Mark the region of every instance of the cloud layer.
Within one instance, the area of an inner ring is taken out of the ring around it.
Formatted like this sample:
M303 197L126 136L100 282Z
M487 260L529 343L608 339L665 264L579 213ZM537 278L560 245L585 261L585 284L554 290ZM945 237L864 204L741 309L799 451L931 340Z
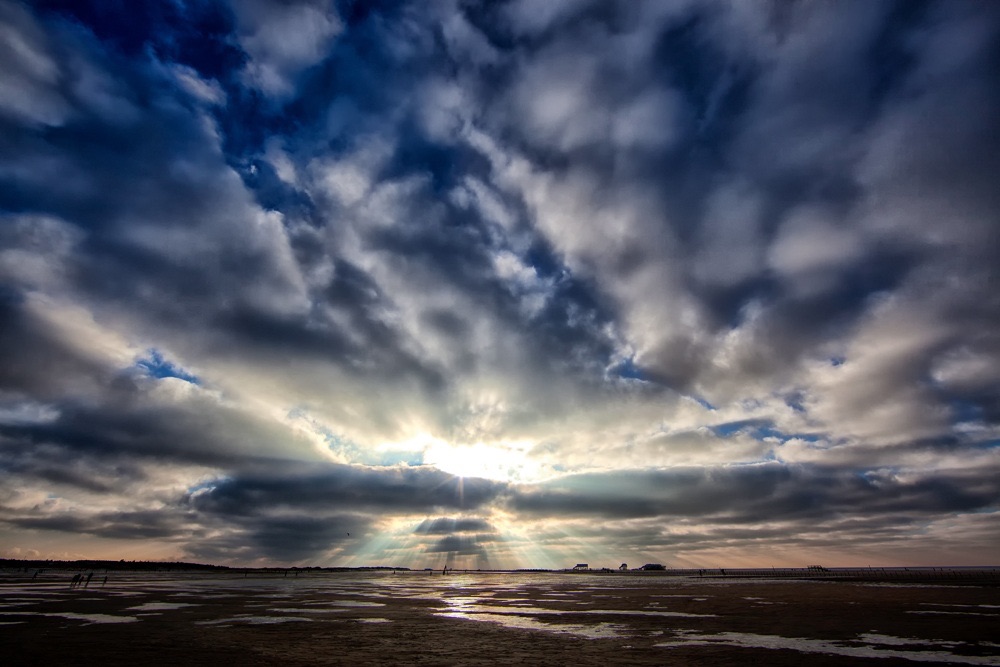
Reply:
M197 2L178 4L0 0L0 528L9 554L200 559L222 562L495 567L563 566L583 561L776 564L881 562L981 564L994 556L1000 495L1000 233L999 10L983 2L820 3L632 2L501 3Z

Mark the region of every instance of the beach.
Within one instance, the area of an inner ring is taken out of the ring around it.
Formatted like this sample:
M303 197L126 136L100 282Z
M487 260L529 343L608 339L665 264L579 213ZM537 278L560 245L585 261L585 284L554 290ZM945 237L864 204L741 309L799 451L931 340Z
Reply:
M671 576L583 573L459 573L388 571L329 573L298 572L162 573L97 572L87 585L70 586L73 572L48 572L39 577L7 575L0 582L0 652L6 664L101 664L368 665L622 664L649 665L811 664L816 665L926 663L1000 665L1000 588L995 580L942 581L932 578L903 581Z

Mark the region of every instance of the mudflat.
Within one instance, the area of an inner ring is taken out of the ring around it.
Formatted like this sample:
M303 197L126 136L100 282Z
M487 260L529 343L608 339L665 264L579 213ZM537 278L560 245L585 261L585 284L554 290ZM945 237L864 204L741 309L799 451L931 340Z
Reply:
M0 654L5 665L134 665L138 664L325 665L512 665L516 664L633 665L801 665L888 664L922 663L1000 665L1000 587L994 582L897 582L631 576L627 574L495 573L451 574L416 572L266 574L109 573L97 573L87 585L71 586L72 573L53 572L37 578L9 575L0 578Z

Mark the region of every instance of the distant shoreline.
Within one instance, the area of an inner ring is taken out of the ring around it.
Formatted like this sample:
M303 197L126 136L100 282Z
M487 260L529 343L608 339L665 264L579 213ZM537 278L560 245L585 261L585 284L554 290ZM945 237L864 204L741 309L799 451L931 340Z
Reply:
M890 566L870 567L734 568L693 568L635 569L623 570L607 568L522 569L448 569L447 576L466 574L531 574L677 577L711 579L800 579L824 581L902 581L983 582L1000 584L1000 565L985 566L939 566L917 567ZM386 572L429 573L442 574L441 570L426 568L416 569L399 566L364 566L360 567L304 566L287 567L275 566L246 567L184 562L107 560L40 560L0 559L0 571L6 576L19 574L34 576L34 572L86 570L114 572L191 572L263 576L284 576L290 572L301 574Z

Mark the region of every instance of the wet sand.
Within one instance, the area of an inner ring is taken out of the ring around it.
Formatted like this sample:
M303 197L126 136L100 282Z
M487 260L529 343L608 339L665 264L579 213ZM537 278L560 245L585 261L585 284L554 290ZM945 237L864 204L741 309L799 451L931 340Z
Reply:
M40 580L6 576L0 583L0 655L6 665L48 664L105 665L165 664L300 665L512 665L519 664L742 665L752 662L775 665L911 664L915 663L1000 665L1000 587L991 582L965 584L724 579L584 574L457 574L410 572L362 574L355 573L254 576L112 573L106 586L100 572L86 588L69 588L70 573L53 573Z

